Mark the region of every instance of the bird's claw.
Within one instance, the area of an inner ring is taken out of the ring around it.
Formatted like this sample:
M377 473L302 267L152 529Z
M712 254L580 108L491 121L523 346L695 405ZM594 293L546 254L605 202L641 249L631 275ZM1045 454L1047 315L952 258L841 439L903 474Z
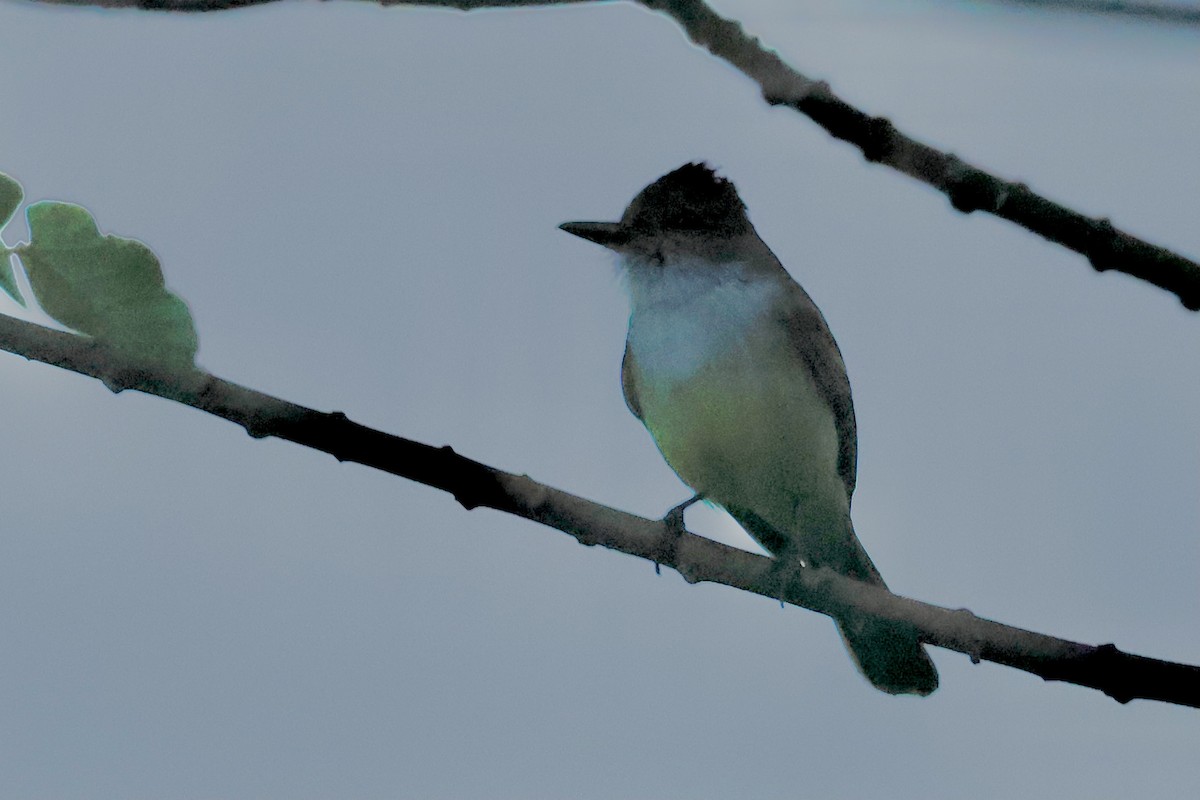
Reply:
M684 512L687 505L681 504L674 507L667 512L662 519L663 524L674 538L679 538L685 530L685 519Z
M665 531L662 561L673 562L678 542L686 531L684 513L688 507L703 499L702 495L698 494L685 501L674 506L663 516L662 521ZM656 574L661 574L661 561L655 561Z

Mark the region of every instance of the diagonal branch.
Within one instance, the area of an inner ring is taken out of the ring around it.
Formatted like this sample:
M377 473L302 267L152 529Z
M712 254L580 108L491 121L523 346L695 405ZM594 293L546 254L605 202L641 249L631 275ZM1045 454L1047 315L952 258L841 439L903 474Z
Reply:
M790 107L812 119L832 136L858 146L867 161L881 163L928 184L946 194L953 207L964 214L980 210L1015 223L1048 240L1085 255L1096 271L1116 270L1144 280L1177 295L1188 310L1200 310L1200 264L1115 228L1108 219L1088 217L1035 193L1024 183L1007 181L901 133L888 119L869 115L836 96L825 82L811 80L787 65L777 54L764 48L757 39L746 34L739 23L721 17L701 0L638 0L649 8L667 13L683 27L693 42L734 66L759 84L766 103Z
M790 584L782 585L772 560L685 532L676 537L666 525L607 507L518 475L504 472L459 455L449 447L438 448L364 427L339 412L323 413L224 380L199 370L169 371L132 363L97 341L0 314L0 349L102 380L112 391L131 389L173 400L234 422L256 438L274 436L452 493L465 508L488 507L532 520L572 535L582 544L602 546L673 567L690 583L705 581L719 583L828 614L840 614L849 609L911 625L924 642L970 655L973 661L985 660L1033 673L1047 680L1063 681L1100 690L1122 703L1138 697L1200 708L1200 667L1127 654L1110 644L1095 647L1028 631L977 617L966 609L952 610L891 594L887 590L852 580L825 569L799 571Z
M867 114L835 95L827 83L806 78L742 29L741 24L721 17L702 0L634 0L649 8L671 16L694 42L733 66L758 83L768 104L787 106L809 117L832 136L860 147L866 160L886 165L944 192L954 208L963 213L982 211L1015 223L1044 238L1084 255L1098 272L1116 270L1141 279L1175 294L1186 308L1200 311L1200 264L1114 227L1109 219L1084 216L1031 190L1026 184L1006 180L901 133L888 119ZM275 0L43 0L51 3L191 12L224 10L265 3ZM478 9L573 4L593 0L371 0L385 6L398 5L448 7L466 11Z
M1000 3L1037 9L1095 15L1112 16L1150 20L1158 23L1191 26L1200 26L1200 8L1176 3L1164 3L1159 0L1144 2L1120 0L995 0Z

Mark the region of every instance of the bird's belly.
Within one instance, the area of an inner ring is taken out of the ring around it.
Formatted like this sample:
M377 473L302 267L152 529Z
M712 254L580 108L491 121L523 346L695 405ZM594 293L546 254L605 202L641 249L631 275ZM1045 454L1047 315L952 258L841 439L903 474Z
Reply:
M749 509L783 532L795 529L797 505L838 492L844 499L844 490L837 477L838 439L833 415L807 372L782 339L769 332L740 339L687 375L658 370L658 375L638 370L637 383L643 419L667 462L685 482L702 495L725 506Z

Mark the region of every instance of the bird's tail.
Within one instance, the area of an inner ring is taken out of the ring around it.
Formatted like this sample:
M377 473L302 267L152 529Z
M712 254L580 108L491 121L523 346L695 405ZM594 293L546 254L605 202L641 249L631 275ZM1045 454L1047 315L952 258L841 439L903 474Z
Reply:
M848 651L863 675L879 690L891 694L930 695L938 686L938 673L924 646L917 637L911 627L901 623L852 613L838 617L835 621ZM860 580L886 588L885 582L855 535L851 525L850 546L846 561L838 571Z
M930 695L938 686L938 675L932 660L911 628L906 625L850 612L835 619L847 649L861 672L877 689L890 694ZM886 584L854 533L852 523L845 516L846 534L822 540L810 538L804 542L804 558L813 565L826 566L849 577L886 588ZM753 512L736 506L726 508L748 532L779 559L786 561L791 550L790 538ZM800 529L819 529L825 522L819 519L813 523L803 522Z
M838 628L849 652L862 674L877 688L889 694L901 694L930 695L938 686L938 675L935 667L921 642L914 636L911 628L901 624L869 617L843 618L837 620Z

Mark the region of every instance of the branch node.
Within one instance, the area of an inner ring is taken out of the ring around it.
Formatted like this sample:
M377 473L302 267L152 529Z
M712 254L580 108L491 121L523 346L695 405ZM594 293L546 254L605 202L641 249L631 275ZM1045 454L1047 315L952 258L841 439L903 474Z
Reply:
M812 97L822 97L827 98L833 94L830 84L823 80L810 80L791 72L781 64L779 68L771 70L769 74L762 77L762 96L765 102L772 106L786 105L797 108L806 100Z
M243 419L242 425L250 437L256 439L262 439L267 438L270 434L269 428L263 422L259 415L250 415Z
M1098 646L1087 656L1088 660L1095 662L1097 672L1106 676L1106 685L1100 688L1105 694L1121 704L1127 704L1138 695L1129 690L1130 685L1124 673L1127 666L1126 654L1113 643L1107 643Z
M587 547L594 547L599 543L599 539L586 529L574 529L569 532L577 541L580 544ZM658 565L656 562L656 570Z
M995 197L992 183L986 174L968 165L955 156L951 155L951 161L946 175L944 189L954 209L964 214L969 214L978 210L990 210L999 206Z
M981 663L983 659L983 641L976 636L972 636L963 651L969 658L973 665L977 665ZM958 608L955 613L966 618L963 622L967 629L973 632L976 630L976 624L979 618L976 614L969 609L965 608Z
M869 162L878 163L890 156L894 149L896 129L890 121L882 117L871 117L864 123L864 131L860 145L865 159Z
M471 492L465 487L452 490L453 497L465 510L470 511L480 507L481 503L474 497L475 492Z
M993 213L999 213L1008 203L1016 201L1020 197L1037 197L1029 188L1027 184L1023 182L1002 182L1002 187L998 193L995 202L994 208L989 210Z
M504 510L510 510L512 498L510 490L505 488L506 476L498 471L464 458L451 447L447 445L437 449L440 456L439 472L446 476L458 474L460 479L438 487L450 492L461 506L468 511L481 507L489 507ZM527 483L537 486L528 476L522 476ZM524 503L525 508L533 508L529 504Z
M88 338L88 349L92 357L104 363L106 367L97 373L98 378L113 394L117 394L136 385L139 377L138 372L133 368L118 364L108 364L108 354L97 340Z
M1095 221L1088 233L1086 250L1085 254L1094 270L1101 273L1118 267L1117 252L1117 232L1110 219L1106 217Z

